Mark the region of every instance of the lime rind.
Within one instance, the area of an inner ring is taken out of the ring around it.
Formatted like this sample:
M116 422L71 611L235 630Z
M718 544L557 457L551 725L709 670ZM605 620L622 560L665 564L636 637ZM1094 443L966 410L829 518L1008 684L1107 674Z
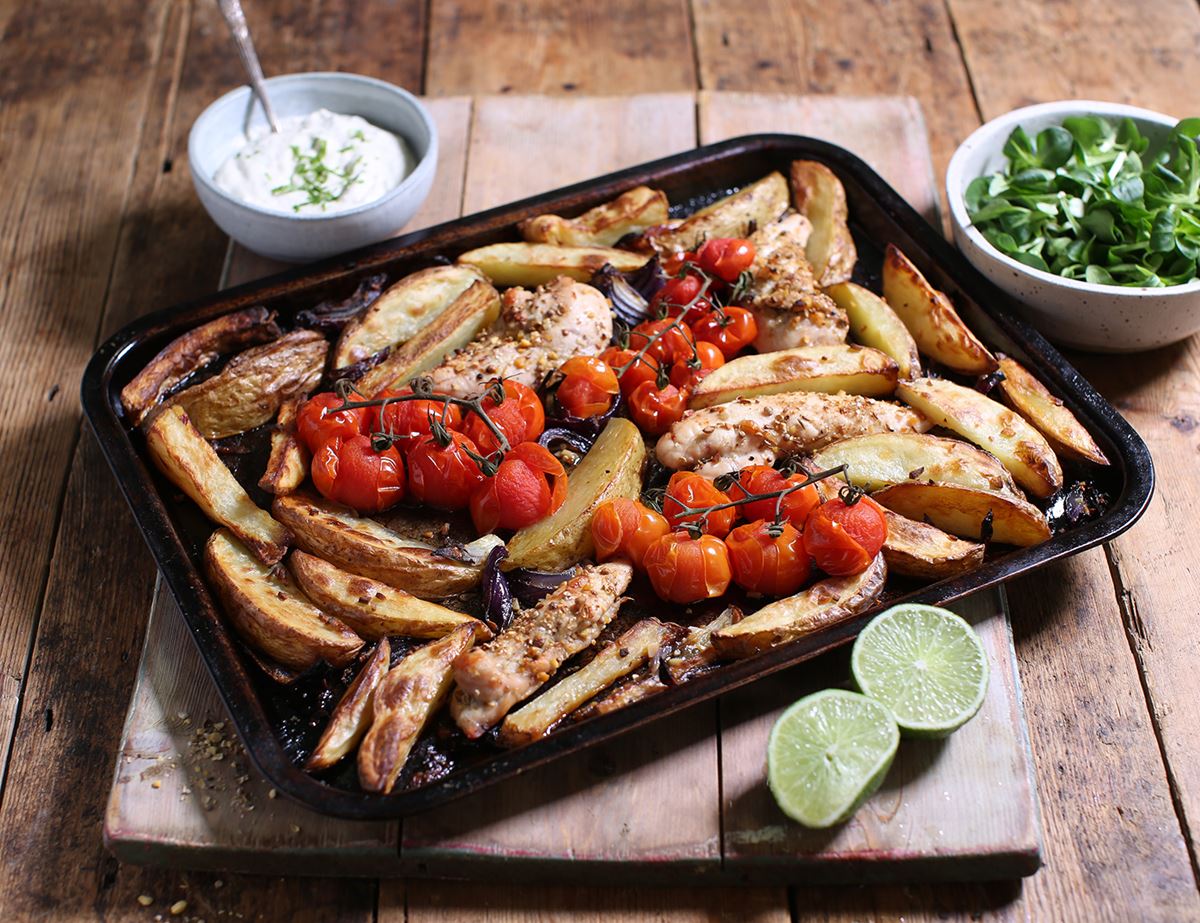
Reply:
M962 726L980 710L988 689L989 671L986 654L973 628L957 614L938 607L905 603L880 614L858 635L851 657L851 672L858 690L888 706L906 737L943 737Z
M787 816L811 828L826 828L846 821L879 786L893 762L899 741L899 729L887 707L858 693L830 688L805 697L786 709L773 726L768 743L768 784L778 804Z

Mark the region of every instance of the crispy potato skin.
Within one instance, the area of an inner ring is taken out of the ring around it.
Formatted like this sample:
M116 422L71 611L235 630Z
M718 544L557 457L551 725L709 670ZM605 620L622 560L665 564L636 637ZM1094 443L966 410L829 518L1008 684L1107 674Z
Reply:
M1072 412L1039 381L1014 359L1001 355L999 359L1000 370L1005 376L998 386L1006 402L1042 434L1059 455L1104 466L1111 464L1107 457Z
M1048 497L1063 484L1063 476L1059 461L1044 437L1018 414L975 390L946 380L924 378L898 384L896 396L938 425L947 428L996 456L1022 488L1037 497Z
M669 204L665 193L646 186L639 186L627 191L611 201L595 207L573 219L565 219L555 215L542 215L519 222L518 228L523 238L528 242L552 244L566 246L611 247L628 234L642 231L649 227L663 224L669 220Z
M568 490L566 500L556 512L542 520L516 532L508 544L509 555L502 566L505 570L520 567L554 571L563 570L594 554L590 522L597 508L605 501L619 497L637 498L641 491L641 477L646 457L645 443L636 427L628 419L613 417L583 459L568 475Z
M1048 523L1042 513L1030 503L1017 497L946 484L912 481L891 486L870 495L882 505L914 521L927 521L939 529L969 540L982 540L984 532L984 523L989 514L992 518L990 526L991 541L1025 547L1038 544L1049 539L1051 534Z
M962 540L923 522L916 522L885 508L888 533L882 552L890 573L932 580L938 580L966 573L979 567L984 562L985 544Z
M259 482L259 487L268 493L281 495L293 492L303 483L309 472L309 454L307 449L300 441L295 432L295 423L299 408L304 399L300 397L286 399L281 405L276 421L275 431L271 435L270 451L265 471Z
M285 570L262 565L229 530L217 529L205 545L204 560L206 573L222 604L227 617L237 633L255 650L289 669L303 671L322 661L338 666L348 662L362 646L362 639L341 622L318 609L293 583Z
M825 165L813 161L800 160L792 162L790 170L790 183L793 201L797 210L812 222L812 231L806 246L806 254L820 285L824 287L850 280L857 258L857 251L848 227L848 211L844 187L834 173Z
M338 702L320 739L305 763L304 768L311 772L321 771L334 765L351 752L369 728L373 719L373 695L388 671L390 659L390 642L385 638L380 640L371 656Z
M537 287L565 275L579 282L586 282L607 263L620 271L627 272L640 268L649 259L646 255L613 248L569 246L525 242L493 244L464 253L458 257L458 263L474 267L489 277L495 285L505 287L514 286Z
M888 244L883 269L883 293L886 301L908 328L921 351L952 369L967 374L982 374L993 371L998 367L995 359L964 323L948 297L932 287L915 265L896 246Z
M262 307L253 307L219 317L183 334L164 347L121 391L121 403L127 418L135 425L140 425L149 411L173 388L192 374L226 353L263 343L278 337L281 332L275 321L274 315Z
M788 183L780 172L773 172L762 179L694 213L676 227L664 229L661 233L647 235L654 250L661 255L695 249L703 240L718 237L746 237L756 228L764 226L780 218L789 207Z
M899 378L904 379L919 377L921 373L919 353L916 343L904 323L881 297L850 281L829 286L825 292L847 313L850 335L857 343L880 350L888 355L897 363Z
M148 419L145 432L147 449L156 466L212 520L225 526L249 548L259 560L268 565L278 563L286 552L292 537L287 528L255 504L211 446L195 428L182 407L161 407Z

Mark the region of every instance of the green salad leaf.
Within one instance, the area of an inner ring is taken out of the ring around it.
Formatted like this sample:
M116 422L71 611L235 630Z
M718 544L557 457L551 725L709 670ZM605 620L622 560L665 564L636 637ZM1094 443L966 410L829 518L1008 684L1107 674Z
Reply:
M1152 150L1150 141L1128 117L1116 123L1100 116L1074 116L1031 137L1020 125L1011 133L1002 151L1009 162L1006 170L976 178L968 186L963 197L972 223L999 251L1027 265L1068 278L1103 284L1155 287L1183 284L1198 277L1200 250L1200 117L1180 120L1160 148Z

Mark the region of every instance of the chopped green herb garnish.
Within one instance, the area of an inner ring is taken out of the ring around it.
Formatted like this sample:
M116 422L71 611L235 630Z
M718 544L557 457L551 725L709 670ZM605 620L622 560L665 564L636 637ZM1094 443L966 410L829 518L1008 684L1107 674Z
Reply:
M277 196L295 192L305 193L308 199L292 206L296 213L307 205L318 205L324 210L328 203L338 201L353 184L360 181L362 174L354 172L361 160L360 156L353 159L341 171L325 163L327 143L323 138L314 137L310 146L310 152L303 152L298 145L290 145L294 161L292 174L288 183L272 188L271 193ZM340 181L340 187L333 181Z
M365 136L361 129L357 129L351 134L351 138L361 141L366 141Z

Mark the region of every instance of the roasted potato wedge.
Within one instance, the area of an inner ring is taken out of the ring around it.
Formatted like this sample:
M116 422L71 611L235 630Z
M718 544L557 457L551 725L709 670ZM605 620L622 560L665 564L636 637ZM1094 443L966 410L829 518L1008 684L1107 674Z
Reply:
M713 633L736 624L744 617L742 611L734 606L729 606L715 619L705 625L691 628L683 640L665 661L665 667L672 681L676 684L683 682L690 674L709 665L717 660L719 655L712 639Z
M870 495L880 504L911 520L928 523L951 534L974 541L992 541L1019 546L1033 546L1050 538L1049 525L1041 512L1027 501L1013 496L974 489L957 485L910 481L885 488Z
M646 663L657 658L667 635L667 628L656 619L646 619L639 622L603 648L585 665L506 717L499 731L499 744L509 747L519 746L541 738L555 725L573 711Z
M605 501L619 497L637 498L641 491L641 475L646 456L645 443L636 426L626 418L614 417L608 423L590 450L568 475L567 499L557 511L544 519L515 533L508 543L508 556L503 565L504 570L523 567L541 570L561 571L591 556L594 550L591 531L591 520L597 508Z
M695 249L703 240L719 237L747 237L756 229L777 220L789 209L788 183L780 172L773 172L762 179L746 186L737 192L695 212L676 227L647 235L655 251L663 255Z
M273 314L262 307L250 308L221 316L179 336L160 351L121 391L121 404L128 419L135 425L140 425L148 412L157 405L164 395L191 375L224 354L273 340L281 334Z
M468 624L472 626L476 640L489 640L493 633L483 622L466 614L452 610L375 580L350 573L320 558L301 551L294 551L287 562L297 583L317 606L346 623L362 637L372 639L397 636L433 639L443 637L461 625Z
M1107 466L1110 462L1091 436L1071 411L1026 369L1012 358L1001 355L999 359L1000 370L1005 376L998 386L1006 402L1040 432L1059 455Z
M572 220L553 215L542 215L519 222L518 228L523 238L528 242L581 247L611 247L628 234L640 232L649 227L663 224L669 220L669 204L665 193L646 186L639 186L627 191L611 201L595 207Z
M948 297L930 284L912 262L895 245L888 245L883 268L883 292L885 300L908 328L921 352L952 369L965 374L982 374L993 371L998 367L995 359L963 322Z
M466 252L458 257L458 264L472 266L488 276L494 284L502 287L519 286L534 288L564 275L581 282L588 282L594 274L607 264L622 272L635 271L647 262L648 256L629 251L602 247L566 246L523 242L494 244Z
M363 645L362 639L338 620L327 615L314 605L292 581L284 569L264 565L227 529L218 529L210 536L205 548L204 559L207 576L221 601L226 615L236 631L251 647L287 668L303 671L322 661L335 665L347 663Z
M376 690L373 699L373 718L371 726L359 747L357 762L360 785L369 792L390 793L417 739L431 716L442 704L452 684L452 662L474 644L471 626L463 625L444 637L411 652L390 669Z
M616 711L671 688L661 680L657 672L648 665L596 698L587 703L571 714L570 718L573 722L586 720Z
M690 402L693 409L742 398L796 391L841 392L872 397L883 397L893 393L898 379L898 366L888 355L876 349L848 344L807 346L737 357L714 370L701 380L694 390Z
M429 544L405 539L371 519L357 516L351 511L325 500L305 494L293 494L276 498L273 507L276 517L292 531L300 548L341 568L408 592L423 599L438 599L464 592L478 585L487 553L500 540L492 535L490 544L481 545L478 563L462 562L440 554Z
M844 187L835 174L824 165L813 161L797 160L790 165L790 183L794 208L809 219L812 229L806 245L806 255L819 285L823 287L848 281L852 274L857 257L856 248L848 227L848 212Z
M225 526L247 546L261 562L271 566L282 559L292 538L287 528L255 504L211 446L191 423L183 407L173 406L160 408L148 421L145 432L147 449L156 466L212 520Z
M373 695L388 671L390 662L390 642L383 638L336 705L320 738L303 767L309 771L321 771L334 765L351 752L369 728L373 719Z
M903 322L881 297L852 282L843 282L827 288L826 292L848 315L850 336L858 343L884 352L897 363L899 378L904 379L919 377L921 373L917 344Z
M297 330L284 335L270 343L249 349L232 358L218 374L167 399L166 405L183 408L198 431L207 439L219 439L238 434L262 425L275 417L283 401L295 395L307 393L316 387L322 375L328 348L326 340L315 331Z
M501 305L499 294L491 284L481 281L471 285L428 325L401 346L391 351L383 361L365 373L356 385L363 394L373 396L385 389L406 384L411 379L442 363L449 354L463 347L498 319Z
M283 494L293 492L303 483L309 472L309 453L296 434L295 423L299 408L304 400L300 397L286 399L280 406L275 429L271 436L269 455L265 471L259 482L259 487L268 493Z
M881 595L886 580L887 568L881 552L861 574L845 577L827 577L797 594L771 603L734 624L716 631L711 637L721 657L744 658L824 629L867 610Z
M927 523L914 521L885 508L888 532L882 551L890 573L932 580L938 580L966 573L980 566L984 561L985 545L957 538Z
M1053 451L1041 434L1016 413L975 390L946 380L924 378L898 384L897 396L937 425L947 428L991 453L1007 468L1019 485L1035 497L1047 497L1060 487L1063 481L1061 466Z
M382 292L371 305L343 328L332 354L330 364L333 369L341 369L375 355L384 349L406 342L447 310L463 292L476 282L484 281L482 274L469 266L436 266L408 275Z
M971 445L958 440L917 433L885 433L851 438L828 445L812 454L811 459L814 470L824 470L847 464L847 479L854 485L870 492L911 480L930 480L979 489L1019 495L1011 474L997 459Z

